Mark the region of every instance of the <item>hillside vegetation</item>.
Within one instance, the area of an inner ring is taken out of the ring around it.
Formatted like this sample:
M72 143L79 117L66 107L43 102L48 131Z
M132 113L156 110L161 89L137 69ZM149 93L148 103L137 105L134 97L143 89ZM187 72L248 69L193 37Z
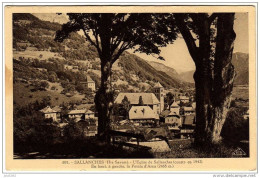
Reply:
M13 69L24 68L20 73L18 69L15 73L15 77L24 78L42 79L49 80L47 75L51 72L56 74L59 80L67 80L72 83L79 80L79 78L84 81L85 77L71 78L71 71L64 71L64 65L77 65L79 68L75 75L91 75L98 84L100 80L100 76L98 74L98 70L100 70L100 66L97 50L86 41L85 38L77 33L72 33L69 38L60 43L54 41L55 31L61 28L60 24L41 20L31 14L13 14L14 23L13 33L14 35L14 57L16 60L29 59L28 65L23 65L23 63L16 63ZM188 86L189 85L171 76L170 71L164 71L157 70L150 65L144 60L132 54L125 52L121 57L117 64L120 70L115 70L112 77L115 84L115 88L123 89L124 88L130 88L136 91L142 90L142 87L137 84L144 82L149 83L150 87L156 82L159 81L165 88L180 87ZM90 68L84 68L81 63L76 62L79 60L82 61L89 61L93 67ZM48 70L44 72L37 71L33 68L44 68ZM128 83L122 84L118 81L125 81ZM31 77L29 73L35 73ZM127 87L123 85L131 85ZM27 74L22 74L24 72Z

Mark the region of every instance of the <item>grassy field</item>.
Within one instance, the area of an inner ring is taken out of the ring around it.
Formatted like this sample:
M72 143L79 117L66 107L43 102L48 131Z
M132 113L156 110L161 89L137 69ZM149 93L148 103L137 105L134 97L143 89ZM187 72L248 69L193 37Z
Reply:
M62 57L57 53L52 52L48 51L31 51L28 50L24 51L14 51L13 54L13 58L18 59L20 58L18 57L31 58L38 58L40 60L46 60L53 57L55 58L64 59L63 57ZM42 57L39 56L41 55Z
M19 82L14 84L13 92L14 96L14 102L19 105L25 105L33 102L37 100L40 101L45 97L48 96L52 97L51 98L51 102L53 106L59 105L63 103L64 102L71 102L81 101L84 97L84 95L80 95L78 94L71 97L68 97L62 94L61 95L58 89L58 91L47 89L47 91L37 91L33 92L30 90L34 87L28 86L30 87L25 87L29 84L25 84ZM58 84L54 84L52 85L56 85Z
M194 139L176 139L174 140L170 140L169 143L171 150L170 152L162 153L155 153L154 156L156 158L217 158L232 157L232 153L236 150L236 148L228 147L223 144L214 146L202 147L195 147L193 143Z
M247 85L237 85L235 86L234 86L233 90L232 95L234 99L237 98L241 98L245 100L249 99L249 86Z
M236 105L240 107L249 107L249 86L247 85L237 85L233 87L232 97L235 101L236 98Z

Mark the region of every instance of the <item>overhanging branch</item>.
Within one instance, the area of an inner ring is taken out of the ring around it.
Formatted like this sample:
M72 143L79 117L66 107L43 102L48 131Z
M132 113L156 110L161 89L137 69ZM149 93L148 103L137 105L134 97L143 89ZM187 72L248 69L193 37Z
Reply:
M85 29L84 28L82 29L87 39L90 43L91 44L97 48L99 54L101 54L101 51L99 47L99 44L96 44L90 37L87 33Z
M183 14L175 14L176 23L185 41L188 48L189 52L195 63L197 62L198 47L196 46L195 39L193 38L191 33L186 24L184 20L184 18Z
M209 18L209 24L210 24L217 18L218 14L217 13L213 13Z

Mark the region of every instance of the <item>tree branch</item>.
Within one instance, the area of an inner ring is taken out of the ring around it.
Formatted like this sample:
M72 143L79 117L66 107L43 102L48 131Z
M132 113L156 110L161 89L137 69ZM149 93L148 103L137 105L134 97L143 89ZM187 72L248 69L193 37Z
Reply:
M217 13L213 13L208 19L209 19L209 24L210 24L215 20L218 15Z
M189 52L195 63L197 62L198 47L196 46L195 39L193 38L191 33L186 24L184 20L184 18L183 14L175 14L176 23L185 41L188 48Z
M93 33L94 35L96 40L96 44L97 46L96 47L99 54L100 56L101 54L101 49L100 49L98 37L97 33L97 29L96 27L94 31L93 29Z
M97 48L98 48L97 44L94 42L86 32L84 28L83 27L83 31L88 41Z
M112 64L116 61L123 52L129 48L130 44L130 43L123 42L123 43L119 49L117 53L118 54L115 54L112 60Z

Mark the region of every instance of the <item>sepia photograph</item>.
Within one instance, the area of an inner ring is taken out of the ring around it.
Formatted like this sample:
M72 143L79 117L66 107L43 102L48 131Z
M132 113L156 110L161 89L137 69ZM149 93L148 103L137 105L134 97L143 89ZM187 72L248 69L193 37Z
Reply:
M11 126L12 160L65 160L61 164L71 164L70 159L99 160L106 159L119 160L123 163L129 159L134 159L133 164L140 165L143 159L167 161L194 158L202 159L207 158L228 158L241 159L255 157L255 153L250 152L252 145L250 137L256 138L255 128L249 126L256 121L255 111L250 109L250 87L255 88L255 81L250 85L250 77L254 78L254 73L249 77L249 63L255 62L255 54L251 55L250 48L250 36L249 11L224 11L211 9L207 12L194 11L180 12L176 11L154 12L94 12L70 11L68 6L66 11L62 10L50 11L13 11L8 20L11 25L10 33L11 57L5 59L11 62L11 69L6 68L6 76L10 76L12 97Z

